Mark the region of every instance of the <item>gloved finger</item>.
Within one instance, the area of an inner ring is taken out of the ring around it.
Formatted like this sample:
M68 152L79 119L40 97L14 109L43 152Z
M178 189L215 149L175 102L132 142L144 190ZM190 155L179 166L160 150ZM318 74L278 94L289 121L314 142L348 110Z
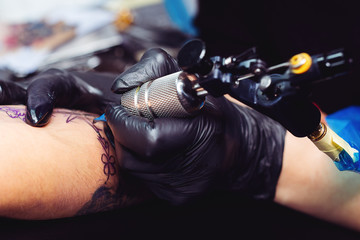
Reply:
M176 60L165 51L159 48L154 48L145 52L139 62L118 76L115 80L111 88L112 91L116 93L123 93L148 81L153 80L162 76L170 74L180 70Z
M0 79L0 103L1 105L12 104L25 104L26 94L26 90L23 88L12 82L2 81Z
M163 161L168 156L173 156L175 153L184 151L187 147L191 146L198 132L198 127L201 123L197 124L189 119L161 118L156 119L153 121L137 116L131 115L120 105L109 105L107 108L105 113L108 124L114 136L115 142L128 149L136 153L143 158L150 158L155 159L160 155L159 161Z
M35 77L32 81L27 90L27 104L26 117L26 121L29 125L39 127L43 126L47 124L51 116L54 107L56 103L61 103L58 105L66 105L66 102L71 102L72 100L80 95L80 90L78 86L76 86L75 81L71 76L64 75L64 72L55 69L51 69Z

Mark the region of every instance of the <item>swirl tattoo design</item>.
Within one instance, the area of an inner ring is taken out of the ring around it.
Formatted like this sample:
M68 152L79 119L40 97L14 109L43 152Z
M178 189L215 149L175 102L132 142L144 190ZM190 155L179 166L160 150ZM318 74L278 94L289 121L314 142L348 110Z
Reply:
M104 165L103 171L107 178L105 182L106 185L111 176L117 175L116 174L116 162L114 156L111 155L110 150L110 145L108 141L103 137L100 135L101 129L97 128L91 121L84 117L82 119L90 126L94 129L98 136L97 138L100 143L101 144L104 151L104 152L101 157L101 160ZM78 115L70 114L67 118L66 123L68 123L78 118L79 117Z
M104 164L104 170L103 168L104 173L107 177L107 179L105 183L106 184L110 177L110 176L114 176L116 173L115 160L114 156L110 155L110 148L109 144L104 138L99 135L98 138L99 142L101 143L105 153L102 154L101 160Z
M100 171L101 178L103 182L99 188L93 193L92 198L82 206L75 215L81 215L112 210L138 203L152 196L142 185L137 182L133 182L131 177L122 171L117 166L116 157L112 153L112 147L105 135L105 131L95 126L92 121L95 115L87 113L70 111L65 109L54 109L54 114L52 117L62 116L61 121L65 121L66 124L71 123L69 124L85 123L92 128L95 133L93 137L96 137L102 148L99 166L102 173ZM24 106L20 107L16 106L0 106L0 112L5 113L1 115L19 121L25 122L26 114Z
M91 114L69 112L71 111L56 109L58 110L54 110L54 113L58 113L63 114L66 118L66 123L69 123L77 119L83 120L91 127L92 127L97 134L97 138L101 145L104 151L101 157L101 161L104 165L103 172L107 178L104 184L107 184L108 180L117 173L116 168L116 164L115 157L111 155L109 142L103 137L101 135L102 130L96 127L89 119L95 117ZM20 108L4 106L0 106L0 111L5 112L10 118L15 119L19 119L25 122L25 118L26 114L24 108Z
M11 118L15 119L17 118L25 122L25 112L21 109L13 108L4 106L0 106L0 111L4 112Z

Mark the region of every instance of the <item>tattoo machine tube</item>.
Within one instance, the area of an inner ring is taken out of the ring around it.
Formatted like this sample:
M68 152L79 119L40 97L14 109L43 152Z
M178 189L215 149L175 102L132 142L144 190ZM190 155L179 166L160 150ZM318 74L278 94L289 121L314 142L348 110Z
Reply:
M192 116L198 112L205 104L205 95L208 93L202 94L202 88L197 87L195 75L188 74L182 71L179 71L172 74L167 75L152 81L149 81L125 93L121 97L121 104L130 114L147 118L151 120L160 117L173 117L180 118ZM104 114L99 117L94 119L94 122L101 121L107 122Z
M326 154L332 159L339 170L348 170L353 171L360 172L359 163L359 151L351 146L351 145L338 135L330 128L324 123L320 123L318 129L308 136L311 141L313 142L318 149Z
M196 88L194 88L194 81L196 80L195 76L186 73L181 71L147 82L142 85L123 94L121 98L121 105L127 109L131 114L148 118L148 119L152 119L160 117L188 117L194 114L203 107L205 101L205 97L200 95Z

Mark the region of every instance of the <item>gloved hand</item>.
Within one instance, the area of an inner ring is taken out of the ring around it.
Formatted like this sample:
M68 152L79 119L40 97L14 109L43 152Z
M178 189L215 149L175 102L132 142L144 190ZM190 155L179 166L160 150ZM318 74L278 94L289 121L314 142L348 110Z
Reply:
M115 77L113 74L109 74L90 72L69 72L64 70L54 69L49 69L37 75L29 80L29 84L27 88L26 104L27 108L26 113L26 121L29 125L36 126L43 126L48 123L49 120L54 107L61 107L73 109L77 109L100 114L104 112L107 104L113 101L118 102L120 101L119 96L110 92L110 87Z
M2 80L0 78L0 105L24 104L25 104L26 94L25 84L21 85L20 85L14 82Z
M208 96L205 105L200 114L192 118L179 119L173 118L158 118L151 121L142 117L130 115L122 106L114 104L108 106L106 110L107 123L112 133L118 160L121 167L143 181L159 198L167 200L175 204L180 204L197 197L206 192L217 190L232 190L259 199L270 199L274 197L277 181L281 170L285 131L282 126L265 116L249 108L240 106L231 102L223 97L215 98ZM112 86L112 90L117 93L123 93L145 82L179 70L176 61L162 49L151 49L145 53L141 60L131 68L119 75Z

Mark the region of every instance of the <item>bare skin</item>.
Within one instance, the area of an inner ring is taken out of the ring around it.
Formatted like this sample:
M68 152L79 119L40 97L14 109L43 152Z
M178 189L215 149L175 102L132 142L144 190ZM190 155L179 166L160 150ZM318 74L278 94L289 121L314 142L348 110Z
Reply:
M339 171L331 159L326 154L322 152L307 138L298 138L287 132L285 138L285 146L283 156L283 164L277 187L274 201L280 204L305 213L323 220L331 222L360 232L360 174L348 171ZM321 121L326 123L326 114L321 113ZM247 106L228 96L229 100L241 105Z
M55 109L50 123L44 128L34 128L27 125L24 121L24 106L0 106L0 126L1 138L0 151L2 155L0 162L0 215L4 217L27 219L45 219L66 217L122 207L134 204L142 200L141 193L137 194L127 191L128 187L120 175L114 152L103 131L103 123L92 124L92 120L97 116L88 113L59 109Z
M329 157L317 149L309 139L305 138L296 138L288 132L285 139L285 146L282 171L278 183L276 192L275 201L281 204L308 214L327 221L360 231L360 174L348 171L339 171Z

